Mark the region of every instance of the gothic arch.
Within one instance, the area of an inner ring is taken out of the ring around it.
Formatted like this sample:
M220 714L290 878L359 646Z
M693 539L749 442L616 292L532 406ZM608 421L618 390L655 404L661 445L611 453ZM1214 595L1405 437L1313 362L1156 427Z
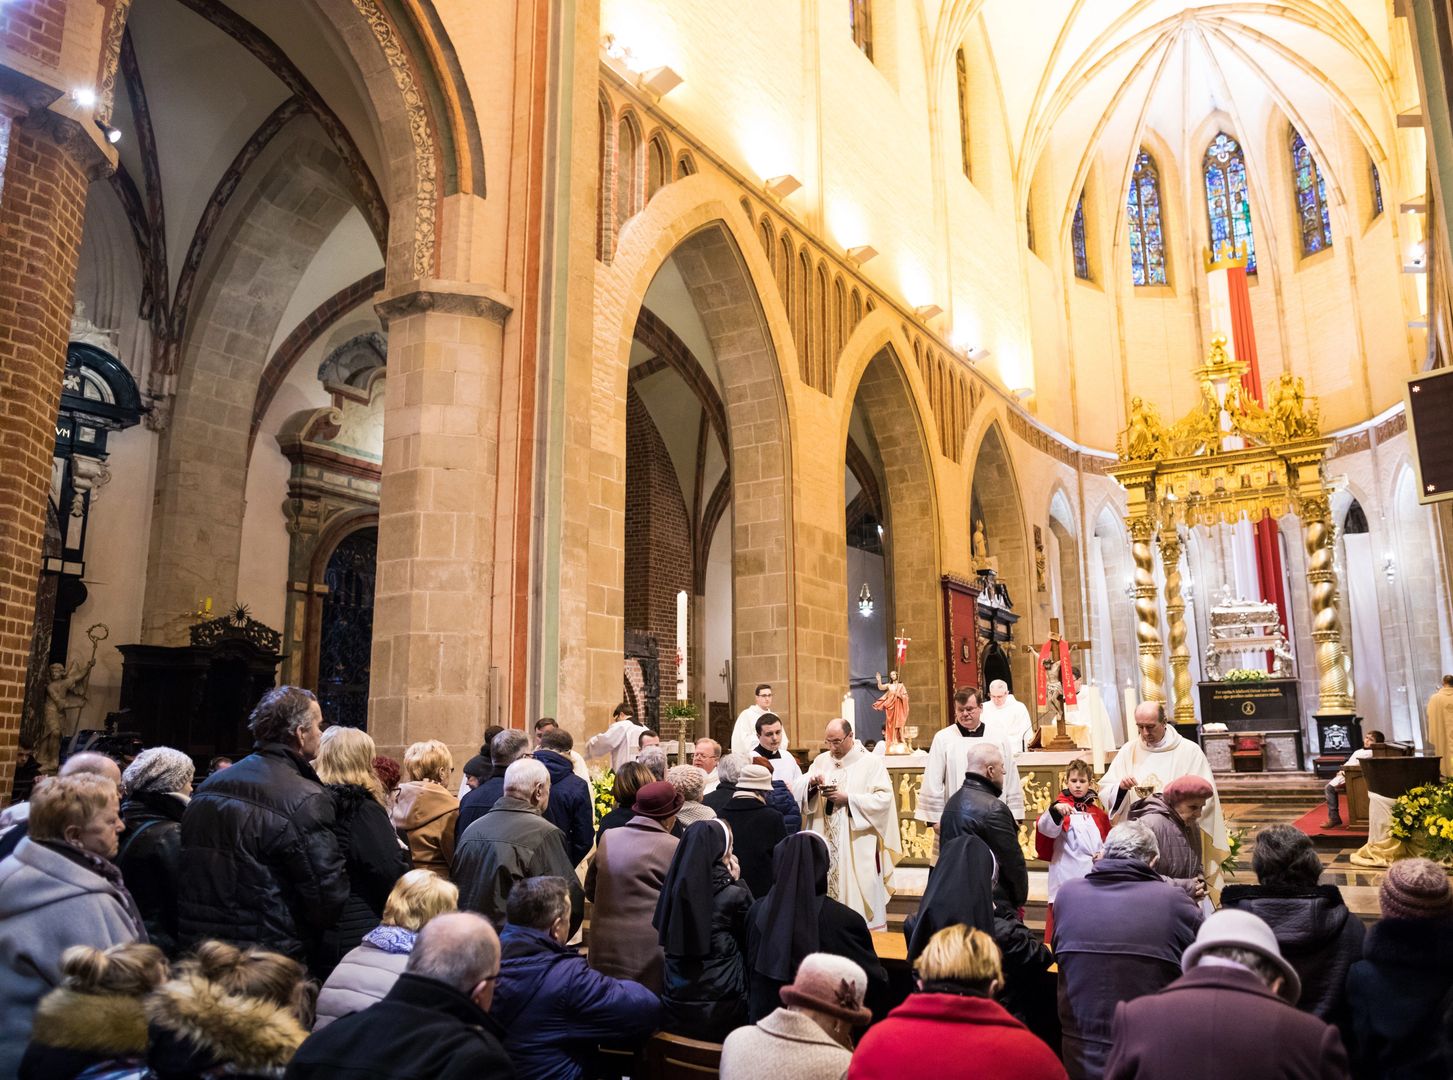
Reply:
M1054 538L1059 588L1059 609L1062 616L1061 630L1064 635L1072 640L1087 639L1081 552L1077 525L1072 502L1062 485L1057 484L1048 503L1047 528Z
M997 419L989 421L977 441L971 460L968 488L967 518L960 527L972 530L976 519L983 517L989 555L999 561L998 580L1008 588L1015 611L1021 615L1017 628L1018 644L1040 637L1041 632L1033 617L1036 596L1033 572L1033 554L1025 523L1026 514L1006 435ZM1010 657L1018 694L1031 683L1032 667L1027 657L1016 652Z

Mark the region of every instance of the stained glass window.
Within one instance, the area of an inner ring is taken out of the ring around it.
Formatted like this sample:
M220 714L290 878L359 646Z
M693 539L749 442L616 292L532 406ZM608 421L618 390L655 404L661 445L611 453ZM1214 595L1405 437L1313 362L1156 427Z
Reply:
M1293 128L1290 146L1296 196L1296 205L1303 255L1311 255L1333 245L1324 180L1301 135Z
M1127 200L1127 212L1133 285L1167 285L1166 261L1161 214L1161 196L1158 170L1152 157L1143 148L1137 156Z
M1084 280L1090 280L1087 252L1084 207L1084 194L1082 190L1077 201L1072 222L1072 249L1075 277Z
M1370 172L1374 211L1374 217L1380 215L1384 209L1383 197L1380 180L1380 175L1375 163L1370 163Z
M1219 258L1223 252L1246 256L1248 274L1256 274L1256 260L1248 197L1244 155L1237 141L1222 131L1210 144L1202 161L1210 231L1210 244L1213 255Z

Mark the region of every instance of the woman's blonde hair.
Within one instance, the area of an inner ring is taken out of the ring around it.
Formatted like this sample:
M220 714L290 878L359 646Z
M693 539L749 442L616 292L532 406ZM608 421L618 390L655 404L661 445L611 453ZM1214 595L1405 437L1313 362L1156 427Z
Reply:
M980 930L959 924L942 929L933 935L915 965L918 976L925 982L948 981L986 984L1003 980L1002 965L1000 950L991 936Z
M35 783L30 800L29 835L35 841L65 842L65 829L72 826L83 828L107 808L110 802L120 800L117 786L110 778L92 773L76 773L63 777L45 777Z
M446 783L453 768L452 754L446 744L438 740L429 740L414 743L405 751L403 763L405 777L409 780L433 780L442 784Z
M128 943L102 949L86 945L70 946L61 956L62 985L67 989L81 993L118 995L140 997L148 994L168 977L168 965L165 956L159 948L150 944Z
M254 947L243 950L222 941L208 940L199 944L192 957L177 964L177 974L194 974L219 987L229 994L260 999L290 1009L305 1027L311 1027L316 988L307 978L307 971L301 963L286 956Z
M360 729L344 726L334 726L323 733L317 755L312 765L322 782L330 784L350 784L364 787L380 805L387 806L385 791L371 763L376 754L375 741L365 732Z
M406 873L396 882L387 899L381 923L417 932L435 916L457 910L459 891L457 886L428 869L416 869Z

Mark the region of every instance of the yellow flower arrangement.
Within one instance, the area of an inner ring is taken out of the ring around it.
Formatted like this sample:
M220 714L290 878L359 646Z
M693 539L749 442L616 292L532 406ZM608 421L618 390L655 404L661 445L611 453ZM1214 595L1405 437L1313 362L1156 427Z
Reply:
M1399 840L1415 844L1420 854L1445 863L1453 861L1453 780L1446 780L1436 784L1425 784L1411 789L1394 803L1390 825L1390 835Z

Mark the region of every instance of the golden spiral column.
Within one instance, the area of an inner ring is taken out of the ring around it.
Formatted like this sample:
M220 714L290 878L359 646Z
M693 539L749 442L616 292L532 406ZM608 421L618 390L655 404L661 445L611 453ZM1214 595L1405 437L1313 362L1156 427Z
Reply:
M1301 515L1305 530L1304 538L1312 622L1311 636L1313 640L1319 680L1319 713L1351 713L1354 703L1344 662L1337 602L1337 586L1334 565L1333 536L1328 498L1322 495L1302 500Z
M1134 586L1141 701L1165 701L1163 649L1159 628L1157 591L1154 576L1154 523L1148 516L1129 521L1134 567Z
M1187 641L1187 629L1184 618L1185 605L1181 592L1181 573L1179 568L1183 547L1180 537L1172 528L1163 527L1159 535L1159 547L1165 575L1165 601L1169 647L1169 662L1172 677L1174 710L1174 722L1178 724L1195 724L1195 716L1190 669L1190 656Z

